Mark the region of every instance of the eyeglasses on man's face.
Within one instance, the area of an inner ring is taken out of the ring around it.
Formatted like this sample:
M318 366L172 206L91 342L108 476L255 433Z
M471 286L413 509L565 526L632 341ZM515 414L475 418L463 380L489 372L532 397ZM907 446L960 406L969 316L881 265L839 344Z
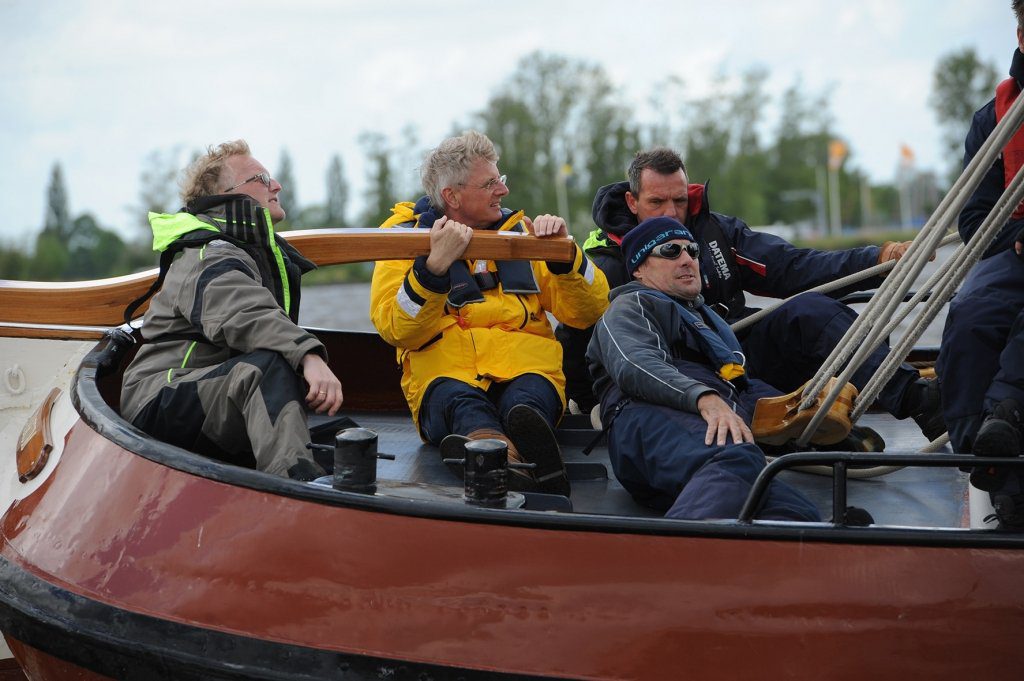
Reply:
M699 245L691 242L684 245L673 242L669 242L657 246L652 250L651 254L660 258L671 260L678 259L684 250L694 261L698 258L700 251Z
M243 185L253 181L258 181L265 185L269 191L271 188L272 179L268 173L264 172L265 173L259 173L225 190L224 193L229 192Z
M501 175L501 176L492 178L482 185L473 187L486 191L492 191L499 183L507 188L507 175ZM462 186L467 186L467 183L458 183Z

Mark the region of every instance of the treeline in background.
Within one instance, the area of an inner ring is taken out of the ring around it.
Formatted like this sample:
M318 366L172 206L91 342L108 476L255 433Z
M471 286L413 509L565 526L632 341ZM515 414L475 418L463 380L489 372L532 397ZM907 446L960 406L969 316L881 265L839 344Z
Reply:
M688 99L684 82L672 77L657 85L649 100L654 119L640 123L602 66L554 54L535 53L523 58L482 110L452 124L453 135L471 127L485 133L499 146L501 172L508 174L512 194L505 204L532 214L556 212L566 217L578 238L592 230L591 205L596 187L624 179L626 168L637 150L663 144L681 151L692 183L711 180L710 200L713 210L739 216L751 225L782 225L804 239L842 232L870 241L882 230L907 230L922 225L959 172L963 141L974 111L992 97L997 79L996 66L981 62L971 47L945 54L936 65L929 102L941 126L947 167L937 171L915 169L912 150L905 147L894 184L872 184L854 162L856 148L835 134L828 92L806 93L798 80L781 93L765 92L768 73L759 67L743 72L733 88L723 73L709 97ZM173 212L179 208L177 178L189 158L179 149L151 151L140 174L140 188L131 231L102 226L89 212L73 216L59 159L54 163L46 191L47 206L41 229L31 250L0 244L0 278L59 281L109 277L155 266L156 257L151 250L147 212ZM333 155L325 172L326 203L303 203L297 192L296 172L287 149L283 150L273 176L284 186L280 196L290 218L277 229L377 226L396 202L421 196L416 170L427 150L441 140L419 140L416 127L410 123L395 140L375 131L360 136L367 175L361 213L352 216L350 187L341 155ZM334 280L366 277L368 267L341 269ZM766 125L768 107L774 105L777 118L771 127Z

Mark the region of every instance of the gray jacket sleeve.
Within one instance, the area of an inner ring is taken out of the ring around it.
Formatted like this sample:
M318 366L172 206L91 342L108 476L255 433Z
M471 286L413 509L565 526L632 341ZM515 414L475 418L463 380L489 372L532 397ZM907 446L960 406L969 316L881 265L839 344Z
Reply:
M596 325L588 355L598 363L624 394L649 402L696 413L698 398L703 394L716 391L706 385L681 373L672 362L670 348L675 341L682 340L681 323L677 313L671 310L672 303L634 292L618 295Z
M243 353L263 349L279 352L296 371L303 357L312 351L326 357L323 346L318 339L295 324L278 304L271 292L262 285L256 263L241 249L222 241L213 241L200 254L199 249L188 249L194 251L191 274L185 277L173 303L177 311L208 339L217 345Z

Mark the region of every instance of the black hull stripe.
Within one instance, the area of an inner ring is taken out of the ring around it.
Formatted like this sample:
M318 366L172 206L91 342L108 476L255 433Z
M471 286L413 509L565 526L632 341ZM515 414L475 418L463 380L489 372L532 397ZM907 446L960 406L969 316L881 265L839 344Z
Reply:
M0 556L0 627L5 633L27 645L101 675L116 679L155 681L238 681L250 679L292 681L387 679L394 681L504 681L514 679L537 679L550 677L482 671L335 652L239 636L142 615L86 598L45 582Z

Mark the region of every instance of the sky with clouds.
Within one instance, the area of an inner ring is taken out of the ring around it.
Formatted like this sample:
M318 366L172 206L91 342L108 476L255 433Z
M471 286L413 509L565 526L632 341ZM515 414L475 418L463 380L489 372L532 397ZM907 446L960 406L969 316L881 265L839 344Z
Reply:
M324 201L324 175L331 156L341 154L353 192L350 213L358 211L365 175L359 138L364 131L380 131L397 143L403 126L415 124L421 145L430 147L483 106L524 55L540 50L601 64L641 119L655 84L678 75L692 98L708 94L716 72L735 77L755 65L769 69L765 92L775 96L799 79L806 94L830 91L836 131L849 140L855 153L851 160L876 182L892 181L902 143L914 150L919 168L943 168L939 130L928 102L936 60L953 50L971 46L1004 74L1016 43L1009 0L635 0L627 4L587 0L493 2L454 0L429 2L304 0L290 2L193 0L147 3L125 0L0 0L0 181L7 207L0 234L3 243L26 245L43 223L46 185L55 160L62 164L72 215L88 211L126 236L139 234L130 209L138 203L139 177L148 154L181 149L181 158L206 145L240 137L248 140L255 154L273 172L285 147L292 158L301 203ZM412 178L417 169L402 168Z

